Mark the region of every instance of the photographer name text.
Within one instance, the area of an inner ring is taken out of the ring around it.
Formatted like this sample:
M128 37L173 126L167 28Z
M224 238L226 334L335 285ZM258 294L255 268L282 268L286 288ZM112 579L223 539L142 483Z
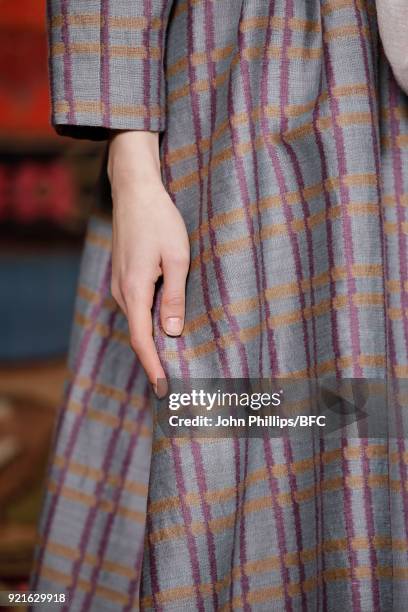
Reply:
M323 415L296 415L296 417L281 417L277 415L269 415L262 417L258 415L250 415L246 418L242 418L231 416L223 417L219 415L216 419L208 416L200 415L192 417L181 417L177 415L171 415L169 418L169 425L173 427L243 427L270 427L283 429L289 427L310 427L315 425L321 427L325 427L325 421L326 417Z

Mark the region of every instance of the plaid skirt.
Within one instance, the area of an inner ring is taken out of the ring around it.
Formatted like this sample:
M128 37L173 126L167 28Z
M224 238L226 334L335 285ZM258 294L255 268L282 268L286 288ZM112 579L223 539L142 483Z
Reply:
M320 2L307 2L293 23L297 44L268 55L269 85L258 57L243 53L236 62L229 83L220 83L218 107L226 111L226 127L202 113L212 101L196 88L197 105L192 95L178 100L178 113L170 112L161 143L163 178L171 196L184 217L191 241L191 268L187 284L185 332L179 339L165 336L158 322L159 293L153 313L156 345L168 376L176 378L295 377L323 376L402 379L408 375L408 103L391 75L379 45L373 3L331 2L340 6L320 11ZM128 345L128 324L110 296L111 220L96 215L90 222L80 275L69 362L70 374L56 428L32 582L37 591L62 593L66 601L55 606L63 611L194 610L399 612L405 609L408 592L408 455L405 437L323 439L312 434L301 442L290 438L210 439L169 438L152 425L151 392L141 367ZM304 21L306 17L325 27L324 37Z

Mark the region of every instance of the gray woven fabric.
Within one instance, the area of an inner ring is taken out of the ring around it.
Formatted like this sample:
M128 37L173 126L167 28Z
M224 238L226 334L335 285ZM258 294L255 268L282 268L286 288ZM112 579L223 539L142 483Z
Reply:
M408 164L408 101L395 81L380 47L374 1L261 0L164 2L52 2L54 120L72 134L89 127L164 128L160 148L164 183L186 222L191 242L192 263L187 288L186 330L180 339L166 337L158 324L159 295L153 315L156 344L167 374L172 377L305 376L391 377L398 395L398 381L408 375L408 269L407 246ZM70 360L71 374L57 426L32 585L40 591L63 590L68 602L61 610L256 610L401 612L407 596L408 493L405 439L344 439L331 443L313 438L302 444L286 439L198 441L168 439L155 427L151 454L150 394L146 379L129 347L126 321L109 296L111 222L96 217L91 223L82 266ZM151 47L163 49L163 65L151 54Z

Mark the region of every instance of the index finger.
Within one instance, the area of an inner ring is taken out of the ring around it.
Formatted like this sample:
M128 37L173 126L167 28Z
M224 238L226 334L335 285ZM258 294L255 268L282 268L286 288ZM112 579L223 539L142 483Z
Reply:
M142 290L134 291L126 296L126 306L130 335L130 342L132 347L141 363L156 394L158 393L157 385L158 379L165 379L165 374L159 358L153 338L153 331L151 305L153 300L154 290L154 286L152 283L151 287L147 286ZM163 394L165 393L165 389L159 389Z

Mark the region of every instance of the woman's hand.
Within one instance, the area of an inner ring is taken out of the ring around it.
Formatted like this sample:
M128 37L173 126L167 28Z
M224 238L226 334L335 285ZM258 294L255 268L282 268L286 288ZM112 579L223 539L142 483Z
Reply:
M117 133L112 139L109 146L108 175L111 183L113 204L112 282L111 291L114 298L128 319L131 345L145 370L156 394L163 395L167 389L157 388L157 379L165 379L165 374L157 353L152 334L152 308L156 281L163 274L163 291L160 314L161 324L165 332L172 337L182 334L185 312L185 284L189 266L190 253L188 237L182 217L163 186L161 178L158 139L158 134L153 132L130 131Z

